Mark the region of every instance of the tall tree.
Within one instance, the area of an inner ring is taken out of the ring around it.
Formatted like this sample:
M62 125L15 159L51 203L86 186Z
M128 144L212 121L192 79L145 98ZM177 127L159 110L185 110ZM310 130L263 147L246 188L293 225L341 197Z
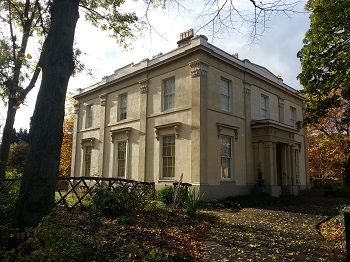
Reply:
M123 14L119 12L120 5L124 4L124 0L54 0L46 2L50 7L50 18L49 29L41 55L42 80L31 124L30 135L30 147L27 162L24 173L19 197L17 202L14 226L24 229L26 227L34 227L39 223L42 217L50 212L54 202L55 186L59 170L60 151L63 133L62 128L64 113L64 103L69 79L74 69L73 56L73 44L75 28L79 15L79 6L84 10L86 19L94 25L111 32L118 42L124 45L126 40L137 32L129 25L139 25L135 14ZM251 0L255 10L261 10L261 13L272 13L278 11L284 0L274 1L276 9L272 9L273 5L267 8L257 4ZM146 1L146 16L151 5L160 6L159 1ZM220 14L222 9L217 9ZM220 1L214 0L217 4ZM177 1L168 1L173 3Z
M7 114L2 137L2 144L0 150L0 184L5 175L6 165L8 158L16 112L28 93L33 89L40 73L41 67L41 59L31 62L32 58L31 54L27 53L27 49L29 38L35 34L39 39L42 35L42 31L36 29L39 28L45 28L47 18L42 10L42 6L39 0L32 3L28 0L24 2L8 0L6 1L0 1L0 24L2 31L0 34L0 97L7 103ZM29 69L33 69L33 72L29 78ZM25 80L29 80L26 87L23 86Z
M348 177L344 177L345 171L350 165L349 159L350 155L350 130L348 125L341 121L342 117L342 108L335 108L330 110L327 116L319 119L318 123L310 124L308 127L309 161L310 165L310 175L318 185L323 185L331 180L348 183Z
M350 156L349 152L350 118L350 1L326 0L309 0L306 5L306 10L311 11L310 20L310 28L305 35L303 48L298 53L302 67L302 72L298 77L303 87L302 93L305 93L306 109L306 116L303 123L305 125L311 125L323 134L330 141L335 142L344 154L339 163L344 169L345 174L344 181L346 184L350 184Z
M41 218L51 211L54 201L54 193L59 170L60 153L63 134L62 130L64 115L65 98L69 79L74 69L73 48L75 30L79 15L79 3L84 4L87 11L87 18L97 25L106 26L97 22L107 18L109 29L113 30L114 34L123 42L127 36L132 36L129 25L138 21L134 14L120 14L117 9L122 2L106 0L100 1L55 0L51 3L50 10L51 17L50 28L45 41L42 53L42 78L35 108L31 122L30 135L30 144L27 162L24 172L20 193L17 202L14 226L22 229L35 226L40 222ZM103 16L96 12L97 6L110 12Z
M350 20L350 1L328 0L309 0L306 6L306 10L311 11L310 20L310 28L305 35L303 48L299 51L298 56L301 62L302 70L298 77L303 87L302 91L306 96L306 117L303 122L306 124L317 122L320 117L327 116L329 109L342 106L344 109L342 122L350 123L350 109L349 105L350 97Z

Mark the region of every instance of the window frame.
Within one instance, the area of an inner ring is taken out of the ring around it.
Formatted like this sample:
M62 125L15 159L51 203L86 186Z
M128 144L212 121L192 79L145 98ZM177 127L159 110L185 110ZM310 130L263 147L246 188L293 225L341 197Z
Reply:
M234 176L233 167L234 169L233 162L233 137L228 135L225 135L221 134L219 138L220 152L220 178L221 180L225 180L232 181ZM223 138L228 138L229 140L229 156L223 156ZM229 165L223 166L223 158L227 160L228 160ZM223 170L225 169L228 168L228 174L227 176L223 176Z
M118 120L121 121L127 119L127 104L128 97L127 93L124 93L119 95L118 104L119 102L119 107ZM124 106L124 101L123 99L125 96L125 104Z
M176 138L175 134L168 134L170 135L166 135L162 136L161 145L161 179L167 180L171 180L175 179L176 165ZM165 143L167 138L171 138L172 140L169 146L165 147ZM169 152L169 147L170 145L170 155L166 154ZM173 174L170 177L169 174ZM165 171L166 169L166 173L165 175Z
M128 141L126 140L119 140L115 142L116 144L116 155L115 160L116 166L115 170L117 179L118 178L122 178L126 179L127 175L127 162L128 156L127 158L128 150ZM124 151L124 158L120 158L120 155L119 146L122 142L125 146ZM123 169L121 169L121 160L124 164ZM123 170L124 175L120 175Z
M289 122L290 126L291 126L295 128L296 126L297 121L296 112L296 108L291 106L290 109L290 124Z
M162 82L162 111L166 111L175 108L175 96L176 94L175 77L171 77L171 78L164 79ZM169 81L173 82L173 85L171 89L172 89L170 93L167 93L167 84L165 84Z
M261 120L268 119L269 119L269 96L264 94L261 94L260 97L260 118ZM266 103L264 105L266 108L263 107L263 101Z
M93 104L90 104L86 105L86 123L85 127L87 128L91 128L93 125Z
M91 175L91 170L92 156L92 152L93 146L91 145L85 145L83 151L84 151L83 154L84 159L83 160L83 173L85 177L90 177Z
M231 81L227 80L228 79L221 78L220 81L220 109L223 111L227 112L231 112L232 105L231 104ZM227 94L223 93L223 88L227 88ZM227 86L224 86L223 83L227 84ZM226 105L227 103L227 107Z

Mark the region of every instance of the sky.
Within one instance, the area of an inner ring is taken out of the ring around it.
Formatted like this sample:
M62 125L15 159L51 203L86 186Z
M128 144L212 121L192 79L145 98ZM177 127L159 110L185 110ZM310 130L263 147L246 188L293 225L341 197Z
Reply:
M300 61L297 57L297 53L303 46L302 41L309 26L309 13L293 13L290 17L279 15L270 18L266 25L266 29L256 43L251 43L246 34L247 28L241 27L236 30L227 30L214 36L203 29L197 32L197 28L204 23L193 18L201 11L203 4L197 0L185 1L187 8L175 7L171 10L158 10L149 11L149 21L156 31L145 30L142 35L138 35L128 50L123 50L107 33L93 27L84 21L82 13L76 28L76 44L82 52L81 59L85 66L92 71L93 77L85 71L71 78L67 90L74 93L76 89L83 88L101 81L102 77L113 74L115 70L133 62L136 63L145 58L151 59L155 54L168 52L176 48L181 33L193 28L196 35L207 35L209 43L231 54L238 53L240 59L247 59L266 68L276 75L281 75L285 83L297 90L301 88L296 77L301 71ZM25 103L17 112L15 126L17 130L22 127L29 129L29 122L33 112L40 81L29 94ZM126 3L125 10L135 11L142 16L145 10L137 0ZM251 5L245 7L244 3L249 3L249 0L234 0L242 10L251 10ZM4 125L6 114L6 107L0 107L0 125ZM306 2L302 2L295 10L302 11Z

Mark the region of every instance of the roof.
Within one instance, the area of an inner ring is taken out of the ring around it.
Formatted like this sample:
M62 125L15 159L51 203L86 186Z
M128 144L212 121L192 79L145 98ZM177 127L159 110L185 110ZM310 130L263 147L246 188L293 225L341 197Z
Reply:
M283 84L283 79L275 75L270 71L264 67L251 62L247 59L241 60L230 54L207 42L208 39L202 35L194 36L188 44L177 48L166 53L160 53L152 57L152 59L143 59L139 62L135 64L131 63L114 71L114 74L104 77L100 82L83 89L78 89L75 98L78 98L101 88L114 82L125 78L133 74L141 72L155 67L167 61L175 58L189 50L198 47L205 49L211 54L227 61L247 72L249 72L271 83L288 92L301 97L297 94L297 90L284 83Z

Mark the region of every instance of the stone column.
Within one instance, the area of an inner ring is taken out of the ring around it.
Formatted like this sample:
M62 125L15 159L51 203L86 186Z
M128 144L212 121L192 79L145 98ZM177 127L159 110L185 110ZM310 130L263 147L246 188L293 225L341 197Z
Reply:
M138 180L141 181L146 181L146 168L147 158L146 160L147 154L147 142L146 144L147 136L147 113L148 101L147 97L148 91L148 80L149 79L145 78L137 82L140 84L140 118L139 143L139 162L138 160L139 169Z
M192 81L191 82L192 97L191 108L192 106L191 115L192 113L191 136L191 183L196 184L208 184L207 163L208 156L207 155L207 82L208 64L201 59L197 59L189 63Z
M99 120L100 120L99 140L98 151L99 149L98 164L98 172L97 176L103 177L104 176L103 172L104 168L104 146L106 142L110 143L108 142L110 141L105 141L105 122L106 110L106 106L107 94L101 94L100 97L100 116Z
M266 141L265 143L264 141L264 173L265 181L267 185L273 185L274 183L274 172L275 174L274 167L274 154L273 156L274 150L274 143L270 141Z
M250 168L252 168L253 184L255 184L257 183L258 175L258 167L261 161L259 158L259 142L254 142L252 143L253 151L253 166ZM263 168L262 165L261 168Z

